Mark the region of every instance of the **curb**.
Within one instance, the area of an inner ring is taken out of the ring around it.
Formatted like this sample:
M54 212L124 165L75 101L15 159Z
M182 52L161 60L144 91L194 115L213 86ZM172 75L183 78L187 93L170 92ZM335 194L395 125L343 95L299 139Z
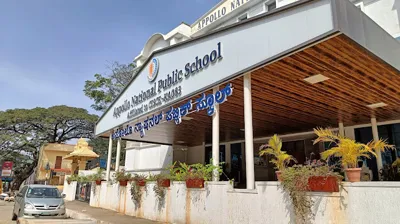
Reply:
M99 220L91 216L84 213L69 209L66 209L66 215L69 217L73 219L82 220L91 220L97 222L95 223L110 224L115 224L113 223L108 222L100 220Z

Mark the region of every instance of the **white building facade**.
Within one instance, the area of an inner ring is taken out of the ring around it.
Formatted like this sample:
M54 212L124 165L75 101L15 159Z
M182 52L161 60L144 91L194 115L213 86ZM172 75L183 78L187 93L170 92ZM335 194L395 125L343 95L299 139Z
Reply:
M314 127L334 127L340 134L361 142L384 138L397 147L397 151L377 152L377 159L361 160L364 180L378 180L377 170L399 157L400 141L400 43L396 38L398 27L389 22L395 8L384 0L363 1L359 8L347 0L314 0L282 1L230 0L221 2L192 25L182 24L168 34L154 34L148 41L141 54L134 59L140 66L137 73L96 124L95 135L109 139L108 176L91 194L90 206L111 209L128 215L171 223L294 223L296 219L292 207L275 176L275 171L266 157L258 156L259 146L267 141L270 136L277 133L284 140L283 149L296 158L300 165L308 159L315 159L330 145L312 144ZM316 213L311 223L398 223L400 214L396 212L400 187L398 182L369 182L349 183L345 182L339 192L311 192L315 204L311 210ZM165 200L160 200L152 188L158 183L150 182L140 189L143 194L140 201L132 201L132 184L125 186L109 182L112 145L117 141L117 162L119 159L122 139L128 141L125 167L129 172L138 173L161 172L175 161L190 163L225 162L224 169L230 179L235 179L235 185L217 178L206 183L204 189L188 189L184 182L172 181L171 186L165 190ZM362 11L374 5L376 11L387 10L383 17L375 21ZM385 24L380 26L378 20Z
M297 1L297 0L223 0L211 9L191 25L183 23L168 33L166 34L156 33L149 38L140 54L134 58L134 62L140 67L151 56L152 52L158 50L175 45L175 44L201 36L213 31L241 22L264 13L273 13L275 10ZM165 145L142 142L127 142L125 169L130 172L141 173L159 173L167 167L174 161L184 162L189 164L198 163L205 163L211 158L211 142L205 142L197 146L186 147L184 140L170 145ZM350 0L353 4L391 35L400 40L400 28L399 24L400 16L400 2L393 0ZM235 179L239 181L245 178L245 163L244 159L245 149L244 139L238 139L234 141L221 142L220 150L220 160L228 164L226 168L227 172L232 171L232 159L235 160L233 165L238 169ZM312 141L314 135L310 132L308 133L302 133L283 135L282 138L289 144L298 144L297 141L304 141L302 149L306 155L313 150ZM268 180L272 178L273 174L266 175L266 167L256 164L261 162L256 158L255 172L256 180ZM345 134L349 137L355 139L357 134L361 134L354 129L366 128L371 127L371 124L363 124L356 126L345 126ZM382 123L378 121L378 125L396 125L385 129L397 128L396 124L400 123L399 120L386 121ZM260 144L265 142L268 136L254 140L255 154L257 154L257 148ZM388 157L386 164L395 159L395 155ZM397 146L400 146L400 142L391 142ZM357 140L366 140L358 136ZM367 164L371 166L377 166L374 164ZM377 173L377 169L375 169L375 177ZM389 137L385 135L383 137Z

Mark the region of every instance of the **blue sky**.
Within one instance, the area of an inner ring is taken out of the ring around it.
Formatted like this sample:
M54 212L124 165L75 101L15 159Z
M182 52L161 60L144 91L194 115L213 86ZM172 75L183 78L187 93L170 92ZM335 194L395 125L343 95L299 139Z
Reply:
M220 0L70 0L66 1L58 0L12 1L0 0L0 110L20 108L48 107L54 105L65 105L85 108L94 113L90 106L92 102L83 93L84 80L93 79L94 73L107 73L107 66L113 61L128 63L140 52L148 38L154 33L158 32L167 33L182 22L191 24L215 5Z

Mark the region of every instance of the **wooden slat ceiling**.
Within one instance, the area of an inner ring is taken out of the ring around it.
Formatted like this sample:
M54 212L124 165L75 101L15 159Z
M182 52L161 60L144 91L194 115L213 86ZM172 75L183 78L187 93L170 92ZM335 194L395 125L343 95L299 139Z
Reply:
M400 76L399 72L370 53L342 34L332 38L275 62L260 68L252 72L252 92L254 137L268 136L275 133L282 134L308 131L317 126L329 126L336 127L340 119L344 122L345 126L370 122L371 113L375 115L379 121L395 119L400 119ZM153 142L161 142L177 144L198 145L204 142L211 143L212 129L212 119L203 111L198 113L193 113L189 115L193 120L184 120L181 125L176 125L172 122L165 123L147 132L143 140ZM244 122L243 99L243 77L231 81L235 90L224 104L220 105L220 141L244 139ZM315 74L322 74L330 79L313 85L302 80ZM365 106L384 101L388 106L372 110ZM137 133L131 136L140 141Z

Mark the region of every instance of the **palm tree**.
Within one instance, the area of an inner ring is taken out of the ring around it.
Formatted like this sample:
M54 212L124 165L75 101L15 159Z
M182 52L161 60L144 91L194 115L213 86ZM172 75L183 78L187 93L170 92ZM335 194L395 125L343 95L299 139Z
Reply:
M270 162L274 164L277 170L276 172L278 179L279 181L280 179L280 175L282 170L283 171L291 161L297 162L294 157L286 153L286 151L282 151L282 140L275 134L274 136L269 139L268 144L264 145L263 144L260 148L259 156L267 155L271 155L275 157L275 158L270 160Z
M356 181L360 181L361 169L356 167L360 157L368 158L369 160L373 156L377 156L375 151L384 151L388 149L392 149L396 148L392 145L387 144L386 140L380 139L376 141L371 141L367 144L359 143L352 139L339 135L335 133L330 129L317 128L313 131L318 137L314 142L315 145L319 142L327 142L335 145L334 147L321 153L321 158L325 160L332 156L341 157L342 165L349 168L345 169L348 178L351 182ZM356 178L351 180L352 177Z

